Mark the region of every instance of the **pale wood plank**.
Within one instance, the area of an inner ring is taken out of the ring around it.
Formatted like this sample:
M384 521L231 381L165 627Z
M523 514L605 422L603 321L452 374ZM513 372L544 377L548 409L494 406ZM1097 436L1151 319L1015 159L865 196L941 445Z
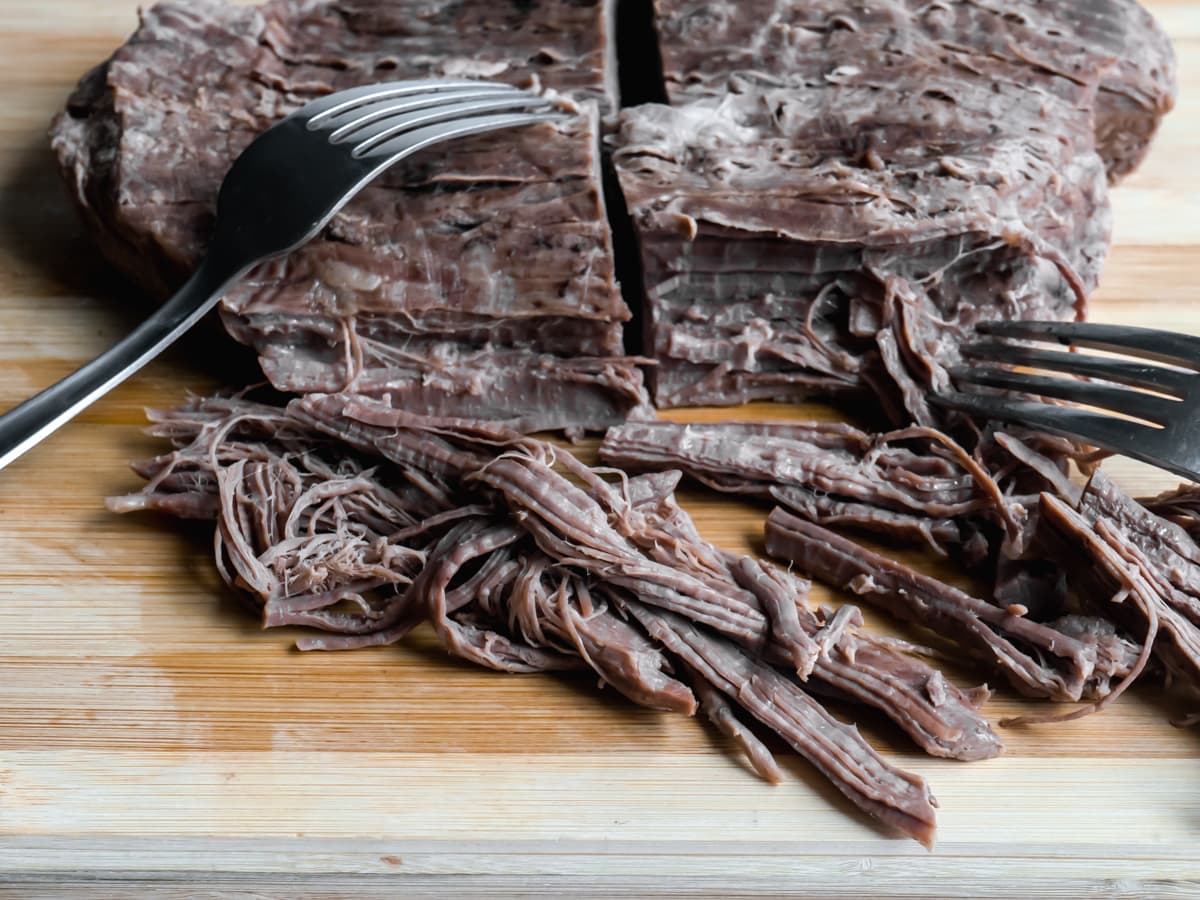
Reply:
M448 659L425 632L404 646L335 656L291 652L289 632L262 632L215 578L203 528L106 514L99 499L137 486L124 462L161 449L139 433L144 405L175 403L187 389L205 393L233 377L202 341L160 360L0 479L0 896L364 896L529 895L752 896L804 889L807 896L1194 896L1200 890L1196 736L1166 723L1172 713L1146 684L1104 715L1068 725L1008 731L1006 759L963 766L920 757L894 728L865 716L862 729L885 753L928 776L941 802L941 841L934 854L875 832L799 761L789 760L787 784L770 789L741 769L728 746L687 720L637 709L579 679L501 677ZM135 26L136 0L6 0L0 12L0 222L0 408L5 408L103 349L137 319L139 299L91 251L62 193L44 142L45 128L81 72L100 60ZM1200 239L1200 9L1198 0L1156 0L1149 5L1178 39L1182 97L1145 166L1115 193L1116 245L1093 310L1096 318L1200 331L1194 269ZM733 549L757 549L764 508L689 490L684 497L707 537ZM840 418L844 412L810 405L675 412L684 421L743 415L777 418ZM1139 493L1161 489L1171 478L1114 460L1118 480ZM997 718L1033 707L1002 690L987 709Z

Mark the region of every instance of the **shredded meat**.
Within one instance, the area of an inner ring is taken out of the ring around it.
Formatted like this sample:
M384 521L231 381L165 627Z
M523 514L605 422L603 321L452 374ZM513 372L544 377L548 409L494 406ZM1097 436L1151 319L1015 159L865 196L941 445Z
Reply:
M310 395L281 408L235 398L196 400L175 411L153 413L153 432L173 441L175 450L135 467L148 480L144 491L109 503L117 511L152 509L215 520L217 565L228 583L256 599L266 625L301 625L317 632L300 642L305 649L344 649L395 642L420 622L429 622L448 652L511 674L586 669L633 701L650 708L692 715L700 708L745 751L754 769L770 781L780 776L769 750L739 718L741 712L778 733L863 809L926 844L933 838L932 799L923 781L887 765L855 731L834 721L810 692L868 703L885 711L931 753L971 760L997 754L1002 746L977 710L981 696L964 694L931 667L861 632L861 618L852 606L831 614L807 607L808 582L756 559L727 553L703 541L673 495L678 473L629 476L586 466L568 452L494 426L414 417L368 397Z

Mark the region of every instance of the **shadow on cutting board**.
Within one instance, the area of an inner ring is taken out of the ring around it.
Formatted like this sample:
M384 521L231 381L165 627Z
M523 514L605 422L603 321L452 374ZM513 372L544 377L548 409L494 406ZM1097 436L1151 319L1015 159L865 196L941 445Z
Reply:
M34 134L14 167L12 177L0 187L0 238L16 259L18 277L23 276L37 293L69 301L68 309L84 309L98 300L112 316L115 333L125 333L136 327L153 307L154 301L139 287L108 263L89 236L70 200L54 156L44 137ZM235 387L263 380L253 352L226 335L214 313L166 352L165 357L179 365ZM182 401L182 389L179 396L163 398L164 405ZM0 325L4 315L5 300L0 297ZM222 352L214 355L214 345Z

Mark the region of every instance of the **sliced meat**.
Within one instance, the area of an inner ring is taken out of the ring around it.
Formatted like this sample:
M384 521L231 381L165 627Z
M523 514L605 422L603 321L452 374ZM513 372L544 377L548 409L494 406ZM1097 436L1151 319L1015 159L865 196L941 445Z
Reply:
M658 364L652 373L652 392L658 406L722 405L754 400L792 401L820 394L883 406L897 424L938 421L925 396L946 383L946 366L957 361L957 348L980 318L1069 318L1082 314L1107 251L1110 219L1105 177L1118 177L1136 166L1175 95L1175 62L1168 40L1134 0L1096 0L1083 13L1073 0L994 2L891 0L875 3L826 0L786 5L760 0L745 4L656 0L656 21L670 106L651 104L623 111L612 152L640 245L645 278L645 345Z
M154 294L165 295L197 264L211 232L218 186L231 162L258 133L308 100L341 89L382 80L438 77L494 79L553 91L573 117L511 131L503 138L467 138L404 162L370 185L336 216L321 237L288 256L263 265L226 294L221 313L230 334L257 350L265 375L282 391L325 393L349 389L431 415L498 418L522 429L596 428L623 420L646 405L640 369L622 351L622 327L630 315L616 286L599 161L599 110L615 108L611 0L432 4L410 0L273 0L260 7L193 0L161 3L145 11L137 32L106 63L87 75L53 126L53 145L76 202L105 253Z

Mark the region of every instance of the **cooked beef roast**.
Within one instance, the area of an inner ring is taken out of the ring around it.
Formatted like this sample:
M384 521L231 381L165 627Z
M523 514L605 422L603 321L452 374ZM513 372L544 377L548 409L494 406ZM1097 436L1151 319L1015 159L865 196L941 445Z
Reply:
M1174 93L1171 47L1135 3L1117 0L1080 5L1077 0L1007 3L818 0L800 4L661 1L657 5L663 63L672 106L648 105L624 111L612 151L640 243L645 279L646 349L656 362L651 391L660 408L874 392L898 423L935 421L924 393L946 383L945 368L973 323L984 318L1068 318L1079 315L1096 284L1109 241L1109 208L1097 134L1114 173L1133 165ZM1129 62L1114 67L1114 51Z
M366 82L421 77L484 77L537 86L572 96L578 115L562 124L544 124L455 143L398 165L339 212L319 240L260 268L227 295L221 312L232 335L256 348L268 379L285 392L353 390L385 397L411 411L503 420L522 430L602 426L622 420L646 405L638 367L622 355L622 325L630 316L613 279L613 259L600 175L597 110L615 106L610 2L394 2L275 0L257 8L193 0L153 6L130 41L85 78L54 127L53 143L79 206L108 255L157 294L176 284L199 259L210 231L218 186L232 159L267 125L316 96Z
M828 617L806 606L807 583L752 558L727 554L703 541L671 494L678 477L649 475L612 483L565 451L503 430L410 416L371 399L312 395L280 408L233 398L194 401L177 411L154 413L155 433L171 439L177 449L137 467L149 481L143 492L110 502L114 510L158 509L176 515L216 519L216 563L227 582L257 599L266 625L303 625L323 633L300 641L304 649L337 649L392 643L427 619L449 652L498 670L517 673L588 668L630 699L652 708L694 714L699 703L746 748L754 767L773 780L778 770L757 737L736 719L739 709L780 734L860 807L927 844L933 837L932 799L922 779L890 767L857 733L831 717L809 693L809 678L844 697L874 703L902 724L931 752L974 760L999 753L1000 743L975 708L985 694L962 694L931 667L861 633L852 606Z
M950 438L925 399L978 319L1082 316L1110 239L1107 186L1136 166L1175 94L1172 48L1150 17L1131 0L817 0L794 4L656 0L660 71L625 58L624 82L650 77L639 98L666 100L617 111L614 0L273 0L258 8L176 0L150 8L130 41L84 79L54 126L53 144L79 207L105 253L154 293L164 294L198 262L210 230L217 186L230 161L264 127L317 95L376 80L440 76L494 78L546 90L573 118L459 143L397 166L338 215L317 242L257 270L225 298L221 315L230 334L254 347L273 386L300 395L285 408L216 397L152 416L174 451L136 465L146 489L109 505L216 521L216 564L226 582L256 598L267 626L304 625L301 648L334 650L393 643L427 621L450 653L510 673L589 669L632 701L657 710L706 714L769 782L782 774L749 719L776 732L862 809L928 845L935 804L922 778L897 770L819 704L821 695L880 709L930 754L967 760L997 755L1002 744L979 712L987 687L964 692L901 643L863 633L858 609L810 610L799 575L707 544L673 496L677 470L618 478L520 432L608 427L601 457L624 468L680 469L714 488L782 503L767 520L767 549L808 573L937 634L1029 696L1110 703L1156 658L1169 674L1200 684L1200 552L1194 491L1138 505L1097 473L1082 491L1065 474L1078 449L1058 440L967 423ZM651 421L638 358L625 355L622 331L635 312L643 319L654 397L660 407L822 396L863 398L901 428L878 436L841 424L683 426ZM841 524L895 541L924 543L995 582L991 597L973 597L826 530ZM640 308L630 311L619 294L599 143L604 130L618 181L611 227L638 246L622 263Z

